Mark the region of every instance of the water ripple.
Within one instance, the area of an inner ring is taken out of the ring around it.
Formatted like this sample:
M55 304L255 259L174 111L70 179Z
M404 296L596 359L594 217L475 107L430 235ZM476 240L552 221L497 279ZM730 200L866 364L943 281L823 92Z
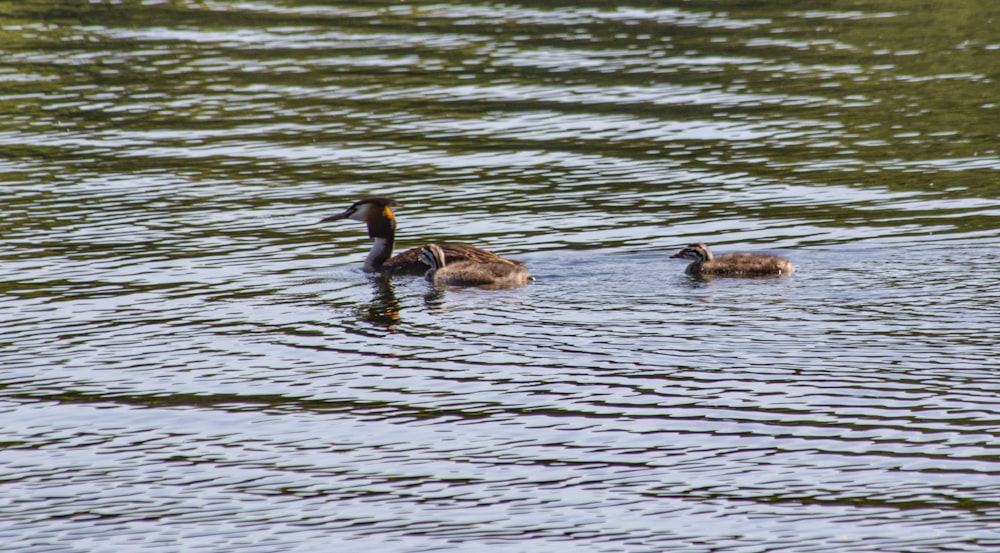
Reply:
M17 551L407 551L509 549L521 551L993 551L1000 547L996 343L1000 314L993 109L994 39L986 17L961 1L943 9L904 1L892 10L797 10L724 2L710 9L446 4L377 6L255 1L66 5L56 14L32 2L13 4L4 14L0 180L4 183L0 287L0 424L4 428L0 536ZM436 241L469 242L525 261L537 280L518 290L437 290L420 277L382 278L360 270L372 240L360 222L317 222L368 195L397 198L398 249ZM720 253L742 250L786 254L799 269L792 278L693 280L670 254L698 239Z

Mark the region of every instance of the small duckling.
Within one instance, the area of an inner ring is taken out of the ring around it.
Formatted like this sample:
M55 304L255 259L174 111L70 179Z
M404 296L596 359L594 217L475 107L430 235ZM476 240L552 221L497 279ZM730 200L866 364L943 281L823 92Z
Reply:
M525 285L532 278L526 268L520 264L487 261L483 262L463 260L448 264L443 250L438 244L430 244L424 246L421 252L421 261L430 267L425 274L425 278L434 284L458 286L481 286L493 288L511 288Z
M794 265L787 259L783 257L769 254L737 253L714 256L708 246L703 243L695 243L685 247L670 257L692 260L686 268L686 273L693 276L710 277L778 277L791 275L795 270Z

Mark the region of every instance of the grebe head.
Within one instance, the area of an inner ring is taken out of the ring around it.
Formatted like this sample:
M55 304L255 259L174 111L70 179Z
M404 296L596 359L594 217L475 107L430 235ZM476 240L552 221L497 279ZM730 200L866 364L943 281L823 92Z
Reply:
M421 261L430 267L429 271L431 272L436 271L445 266L446 263L444 251L437 244L428 244L423 247L421 251Z
M693 243L695 244L690 244L671 256L671 258L679 258L701 263L702 262L711 261L713 256L708 246L703 243Z
M355 202L343 212L321 219L321 223L347 219L365 222L368 228L370 237L391 237L395 230L396 219L391 207L397 205L394 200L387 198L367 198Z

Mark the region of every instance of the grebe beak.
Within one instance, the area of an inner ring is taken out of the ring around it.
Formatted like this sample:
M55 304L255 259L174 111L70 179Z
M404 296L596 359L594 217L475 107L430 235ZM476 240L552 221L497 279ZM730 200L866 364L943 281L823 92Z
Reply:
M682 258L683 256L683 252L679 252L670 256L671 259L676 258Z
M349 217L356 211L352 208L341 213L326 217L320 220L320 223L330 222L345 219Z

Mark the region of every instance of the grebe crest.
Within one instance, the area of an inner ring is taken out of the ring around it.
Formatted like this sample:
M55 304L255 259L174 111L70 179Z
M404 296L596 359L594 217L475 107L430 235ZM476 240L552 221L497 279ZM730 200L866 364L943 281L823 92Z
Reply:
M345 219L349 219L366 223L371 238L393 236L396 225L396 218L391 207L398 205L395 200L387 198L367 198L355 202L341 213L321 219L321 223Z

